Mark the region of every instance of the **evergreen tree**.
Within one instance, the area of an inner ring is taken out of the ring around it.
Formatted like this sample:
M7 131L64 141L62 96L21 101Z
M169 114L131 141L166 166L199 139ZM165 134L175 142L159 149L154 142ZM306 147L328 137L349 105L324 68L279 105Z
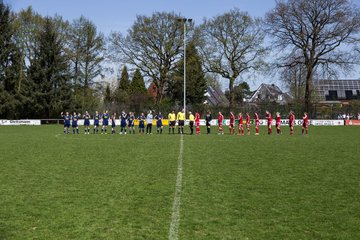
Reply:
M132 94L137 93L146 93L146 89L144 79L139 69L136 69L130 85L130 91Z
M130 93L131 93L129 106L131 110L136 112L139 113L144 109L145 109L148 102L149 98L147 95L147 88L146 90L144 79L139 69L136 69L133 76L130 87Z
M17 87L21 74L23 63L21 59L20 53L14 41L14 35L15 31L14 24L14 17L11 12L10 8L1 1L0 2L0 118L18 118L21 112L20 106L22 106L21 102L22 98L21 93Z
M112 95L110 87L110 84L107 84L105 89L104 100L103 98L104 105L106 109L109 109L112 103Z
M201 59L193 42L190 42L186 49L186 98L187 104L191 105L202 104L205 99L204 95L207 89L207 84L204 72L203 73ZM174 100L179 102L183 102L183 89L184 69L183 58L177 63L177 69L173 77L172 90Z
M118 81L118 85L117 90L115 94L116 101L116 105L121 108L125 108L127 107L129 102L129 98L130 84L128 71L126 66L124 66L122 70L121 76L119 80Z
M247 82L243 82L235 86L234 87L234 106L239 105L242 103L243 103L243 99L251 94L250 88ZM230 99L230 95L229 91L226 91L225 94L228 99Z
M39 48L29 69L29 79L32 83L33 87L32 91L34 95L34 103L32 107L32 115L28 117L45 118L58 117L60 111L70 108L71 98L71 94L69 82L69 72L68 63L63 51L64 43L55 26L54 21L50 18L45 18L45 20L41 30L37 37L38 44Z
M119 80L119 86L118 88L120 91L127 92L129 91L130 85L129 76L128 71L126 66L124 66L122 70L121 76Z

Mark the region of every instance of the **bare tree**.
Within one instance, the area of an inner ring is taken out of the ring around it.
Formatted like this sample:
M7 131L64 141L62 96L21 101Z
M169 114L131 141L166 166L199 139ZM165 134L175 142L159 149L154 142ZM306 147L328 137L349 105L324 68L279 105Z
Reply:
M266 50L262 45L265 35L262 27L262 23L260 19L254 19L247 13L234 8L233 10L205 21L199 28L197 32L199 36L200 41L199 45L200 53L203 59L206 71L218 74L224 78L229 80L229 86L230 106L234 105L234 84L237 78L242 74L250 70L259 70L264 64L263 60Z
M305 89L306 76L307 70L304 65L297 64L293 64L297 59L298 58L294 56L289 58L287 62L286 61L287 66L280 69L280 79L289 90L295 101L299 103L303 100Z
M92 86L96 77L101 76L102 72L102 66L101 64L104 59L105 42L103 34L98 32L97 27L91 21L87 19L83 16L79 18L74 20L71 26L70 31L68 31L69 45L68 54L70 58L72 65L72 73L74 81L75 86L79 85L85 88Z
M127 35L125 36L118 32L112 33L110 37L110 48L112 60L118 60L124 63L133 65L140 69L143 74L154 82L157 88L157 103L161 102L165 93L167 83L170 77L170 74L176 66L175 65L176 61L179 60L179 56L182 51L182 35L183 37L182 25L177 23L177 20L180 16L173 13L157 12L150 17L144 16L138 16L134 24L128 31Z
M351 4L350 0L290 0L286 1L278 1L275 8L266 14L267 31L274 37L273 46L278 48L281 51L278 65L281 67L291 67L297 65L303 65L306 69L304 107L306 111L309 111L311 106L311 89L314 73L322 71L335 73L338 70L346 68L357 62L356 56L349 51L349 46L355 43L355 35L360 31L360 13L359 8ZM296 56L290 63L289 58Z

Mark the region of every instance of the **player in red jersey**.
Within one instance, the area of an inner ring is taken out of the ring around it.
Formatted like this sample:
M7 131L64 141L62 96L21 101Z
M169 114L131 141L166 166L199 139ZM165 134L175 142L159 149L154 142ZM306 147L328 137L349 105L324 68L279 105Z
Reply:
M276 126L277 134L281 134L282 133L281 130L281 117L279 112L277 112L276 115Z
M247 135L250 135L250 122L251 124L250 114L248 113L246 113L247 117L246 115L246 121Z
M306 132L306 136L308 133L308 116L306 112L305 111L303 117L302 132L303 136L304 134L304 129Z
M238 135L244 135L243 119L242 113L239 113L238 116L239 124L238 131Z
M259 135L259 132L260 120L258 115L256 111L254 115L255 117L255 128L256 132L255 135Z
M223 116L221 112L219 112L218 115L218 123L219 133L217 134L223 134Z
M196 134L200 134L200 115L197 111L195 114L195 120Z
M295 116L292 110L291 112L290 110L289 119L290 135L293 135L294 133L294 132Z
M234 112L230 112L230 120L229 127L230 135L233 135L234 133L235 118L234 114L232 113Z
M272 116L270 112L268 111L266 111L266 117L267 121L268 133L270 136L272 133Z

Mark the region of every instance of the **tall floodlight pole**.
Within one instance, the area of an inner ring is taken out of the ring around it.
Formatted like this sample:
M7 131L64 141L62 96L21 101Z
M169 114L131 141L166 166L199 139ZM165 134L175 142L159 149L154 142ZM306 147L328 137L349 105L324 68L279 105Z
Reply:
M187 22L192 22L192 19L185 18L181 18L176 20L183 23L184 35L183 39L184 51L184 69L183 90L183 108L185 116L186 116L186 26Z

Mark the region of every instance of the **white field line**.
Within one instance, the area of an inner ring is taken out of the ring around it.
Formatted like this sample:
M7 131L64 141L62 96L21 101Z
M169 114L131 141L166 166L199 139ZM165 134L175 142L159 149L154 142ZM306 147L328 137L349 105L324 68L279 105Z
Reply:
M172 209L172 213L170 226L169 231L169 235L168 239L171 240L177 240L178 238L178 233L180 222L180 205L182 186L182 182L183 162L183 143L184 145L183 135L181 135L180 142L180 147L178 159L177 175L176 180L175 194Z

